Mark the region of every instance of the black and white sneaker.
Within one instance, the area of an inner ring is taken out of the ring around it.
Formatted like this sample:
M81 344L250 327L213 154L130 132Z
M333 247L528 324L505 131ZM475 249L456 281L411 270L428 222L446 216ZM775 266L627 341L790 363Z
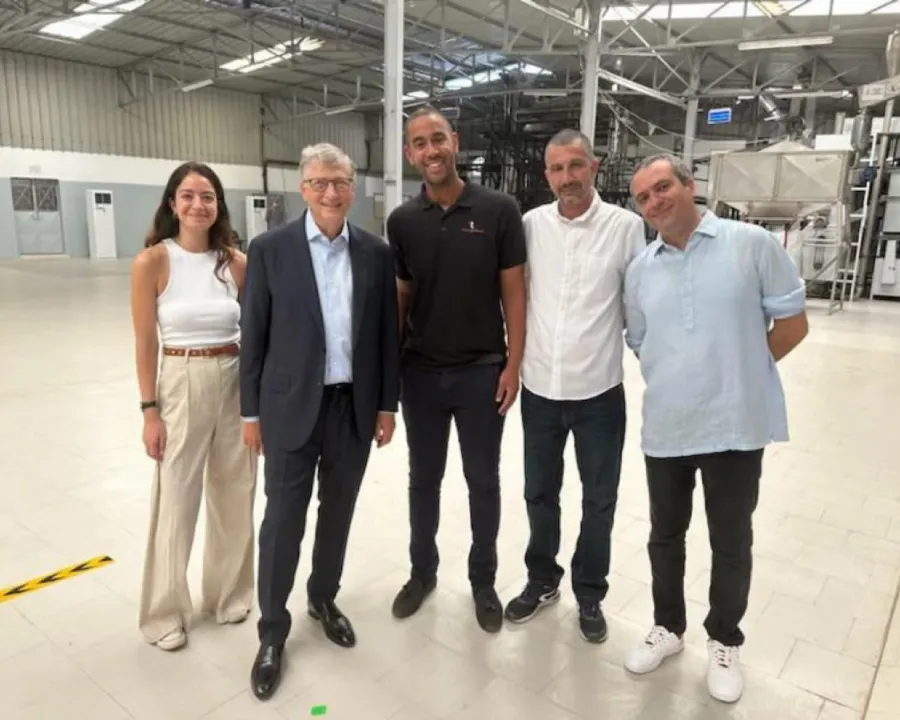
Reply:
M589 601L579 601L579 627L582 638L587 642L600 644L605 641L608 635L608 628L599 602Z
M507 606L505 612L506 619L514 623L523 623L531 619L543 608L554 604L559 601L560 597L559 589L551 585L544 585L529 583L519 596L510 601Z

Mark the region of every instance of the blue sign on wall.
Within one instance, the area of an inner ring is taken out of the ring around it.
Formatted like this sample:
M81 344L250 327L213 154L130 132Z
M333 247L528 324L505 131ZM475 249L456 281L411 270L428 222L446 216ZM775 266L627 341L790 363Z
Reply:
M707 122L709 125L722 124L726 124L732 122L732 108L728 107L723 108L709 109L707 116Z

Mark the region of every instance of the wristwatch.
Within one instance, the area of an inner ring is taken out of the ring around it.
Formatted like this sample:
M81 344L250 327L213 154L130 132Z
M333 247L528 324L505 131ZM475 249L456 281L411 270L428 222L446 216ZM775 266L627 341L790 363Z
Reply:
M149 401L143 401L140 403L141 413L149 409L158 407L156 399Z

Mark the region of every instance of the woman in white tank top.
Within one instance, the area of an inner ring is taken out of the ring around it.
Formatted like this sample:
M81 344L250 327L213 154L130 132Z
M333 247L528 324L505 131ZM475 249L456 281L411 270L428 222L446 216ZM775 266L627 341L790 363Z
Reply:
M247 618L252 604L254 576L254 537L253 514L257 458L242 442L239 403L238 348L240 337L240 294L245 277L246 257L233 247L231 224L220 180L207 165L187 162L175 170L167 184L144 249L133 262L131 303L136 346L137 371L144 421L143 440L148 455L156 461L149 536L146 554L140 610L140 628L147 641L169 651L184 646L193 608L186 574L205 481L207 513L202 586L203 610L221 623L238 623Z

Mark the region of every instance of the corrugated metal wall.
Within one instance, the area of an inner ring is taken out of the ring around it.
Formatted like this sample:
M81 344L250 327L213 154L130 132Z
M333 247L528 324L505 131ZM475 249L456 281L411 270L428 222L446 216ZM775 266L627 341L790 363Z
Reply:
M260 98L255 95L211 88L188 93L167 91L172 85L160 77L153 81L154 94L120 109L119 102L129 94L114 70L0 51L0 146L171 159L197 159L210 162L256 165L261 163L259 138ZM366 166L365 124L361 115L348 114L330 117L313 116L273 127L266 135L266 159L289 160L298 158L303 145L323 141L335 142L348 152L361 169ZM145 93L149 85L147 77L137 76L138 94Z
M337 115L327 116L323 114L309 116L289 123L270 125L265 134L266 160L297 161L304 146L321 142L329 142L338 146L347 153L360 170L367 169L369 165L367 149L365 119L363 115L355 113L346 113Z

